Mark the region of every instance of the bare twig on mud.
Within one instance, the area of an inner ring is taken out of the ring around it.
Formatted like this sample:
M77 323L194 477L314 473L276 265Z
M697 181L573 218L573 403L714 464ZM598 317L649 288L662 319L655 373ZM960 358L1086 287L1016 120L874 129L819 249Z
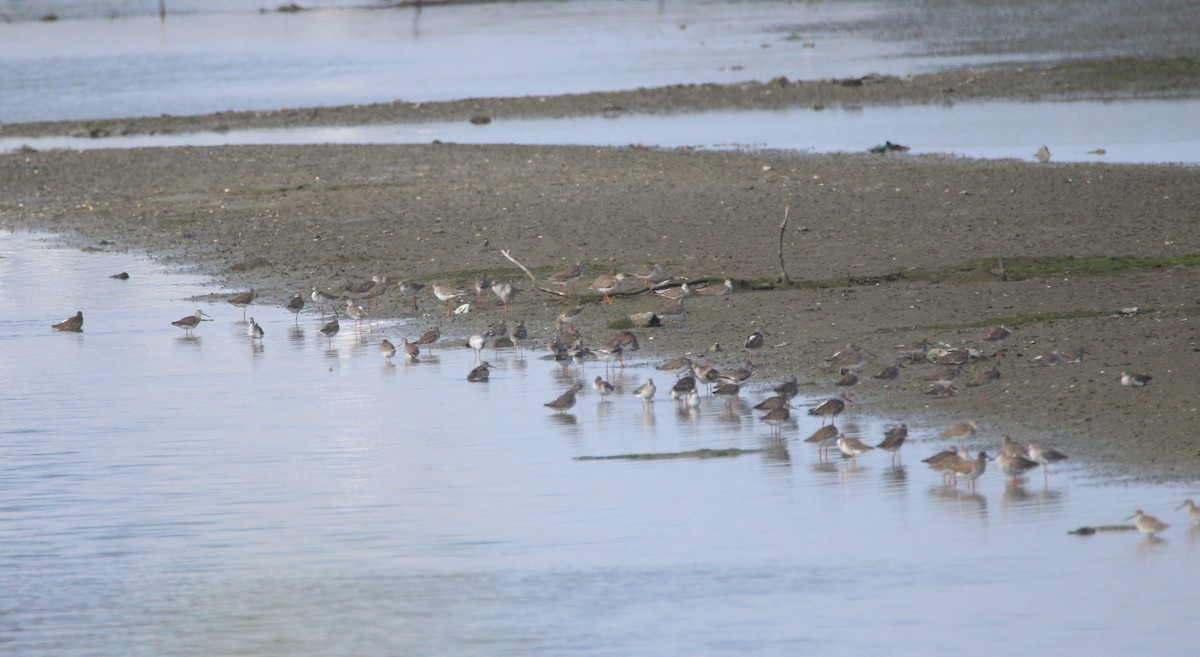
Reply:
M565 292L553 290L538 286L536 278L529 269L513 257L507 249L499 249L502 255L521 269L529 277L535 288L540 291L558 296L566 296Z
M780 272L780 277L779 282L786 285L790 285L791 281L786 270L783 252L784 235L789 218L790 205L786 204L783 219L780 225L779 246L778 253Z

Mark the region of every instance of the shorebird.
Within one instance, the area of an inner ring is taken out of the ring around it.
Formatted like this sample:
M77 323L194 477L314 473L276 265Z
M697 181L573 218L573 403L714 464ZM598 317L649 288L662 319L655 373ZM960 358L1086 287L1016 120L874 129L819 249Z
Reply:
M632 352L637 351L640 347L637 336L630 330L626 329L621 331L608 341L608 347L620 346L622 350Z
M486 346L488 340L491 336L490 332L485 330L482 334L473 334L468 337L468 346L475 351L475 361L479 363L482 351Z
M575 265L553 273L546 278L547 282L560 288L560 292L565 293L565 287L570 286L574 295L577 283L582 276L584 268L582 261L578 261Z
M817 406L809 409L808 414L814 416L818 416L822 417L822 426L824 426L825 418L829 418L831 424L834 424L837 416L842 413L851 402L847 397L829 399Z
M192 330L198 326L201 321L211 321L211 318L201 310L197 310L195 314L187 316L172 322L173 325L184 330L186 335L191 335ZM202 318L210 318L207 320Z
M753 354L761 350L765 344L765 336L769 334L760 329L753 332L745 339L744 347L750 354L752 360Z
M1044 475L1048 478L1048 465L1067 459L1067 455L1048 447L1041 447L1031 443L1028 445L1027 452L1029 459L1043 466Z
M655 395L657 390L652 378L640 386L634 391L634 395L641 399L645 405L651 402Z
M907 438L908 430L907 424L900 424L886 430L884 440L874 447L892 453L892 464L896 465L899 455L900 450Z
M955 485L960 477L964 479L968 482L968 492L974 492L977 479L985 472L988 459L988 455L984 451L980 451L975 459L961 458L958 461L951 463L949 469L954 479Z
M679 328L681 324L687 317L687 312L681 299L671 308L663 312L658 315L660 322L670 322L675 328Z
M597 348L594 352L599 358L605 362L606 370L615 369L613 364L621 360L620 364L623 370L624 366L622 358L623 348L618 344L611 344L606 348Z
M377 284L380 276L376 275L369 280L356 283L348 283L344 286L346 291L351 294L362 294L370 290L373 286Z
M609 273L600 275L589 284L588 288L602 294L604 302L610 305L614 303L610 295L618 287L625 277L624 273L610 272Z
M1029 454L1026 447L1008 436L1004 436L1002 444L999 452L1005 454L1012 456L1020 456L1025 458L1029 458Z
M804 442L817 444L819 460L828 460L828 451L835 443L839 435L838 429L832 425L823 426L806 438Z
M359 300L370 301L370 306L372 310L378 309L380 297L385 294L388 288L388 280L386 275L374 276L372 285L368 288Z
M727 403L740 397L740 385L728 383L719 383L713 391L713 394L726 400Z
M1148 374L1140 374L1122 371L1120 374L1120 385L1128 387L1141 387L1147 385L1152 378L1152 376Z
M324 317L325 309L328 306L332 311L333 303L336 299L334 295L318 289L314 284L311 289L310 297L314 303L319 305L322 313L322 317Z
M349 317L353 319L355 323L355 330L357 334L360 330L362 321L368 317L367 311L353 299L348 299L346 303L346 311Z
M476 305L481 308L483 307L483 298L485 291L492 287L492 282L486 273L482 273L476 280L474 284L474 288L476 292Z
M664 362L656 366L656 369L663 371L673 372L679 375L692 371L693 365L691 359L685 356L681 356Z
M950 447L921 461L928 464L931 469L942 473L944 482L949 486L949 480L953 475L953 466L962 461L970 460L968 455L964 449L957 447Z
M692 291L686 280L678 287L672 287L660 289L655 289L653 293L657 296L667 299L677 301L691 296Z
M933 345L928 339L922 339L920 340L893 345L900 357L912 361L924 361Z
M83 315L82 311L78 311L75 315L50 326L53 330L67 332L82 332L83 320Z
M834 386L848 389L845 396L850 397L850 392L860 381L859 376L852 370L844 368L839 372L841 376L835 383Z
M679 378L675 384L671 387L670 395L673 400L685 399L690 393L696 389L696 378L692 375L688 374Z
M753 376L754 367L748 358L744 367L733 370L720 372L717 377L719 382L739 385L743 385Z
M511 331L510 339L512 340L514 348L519 352L522 350L521 343L528 339L528 330L523 319L518 321Z
M726 279L722 285L709 285L694 291L694 294L701 296L726 296L732 293L733 289L733 284L731 279Z
M654 264L634 271L629 274L633 277L642 282L643 286L648 288L660 280L662 273L662 267L658 264Z
M1043 367L1049 367L1056 366L1065 362L1062 351L1055 350L1032 357L1030 362Z
M758 419L771 427L773 437L780 438L783 425L789 421L791 416L789 407L786 406L770 410L767 414Z
M940 437L959 441L960 445L965 446L965 442L972 437L981 428L973 419L965 422L952 426L938 433Z
M298 316L305 304L303 296L299 293L295 293L285 306L285 308L293 314L297 327L298 325Z
M508 337L509 332L509 328L505 320L501 320L492 324L488 332L491 334L493 346L498 352L499 346L499 341Z
M874 449L874 448L862 442L860 439L843 435L839 435L836 440L836 444L841 452L845 455L850 457L853 464L857 464L856 459L858 455L865 453Z
M425 285L420 283L408 281L401 281L396 284L395 288L402 297L406 297L410 299L412 308L415 312L418 308L417 298L423 292Z
M967 363L972 357L969 349L965 348L958 348L943 350L936 353L932 359L934 363L947 366L958 366Z
M384 359L385 364L391 364L391 360L397 352L396 347L388 339L383 339L378 348L379 352Z
M832 371L840 371L844 369L856 371L868 364L871 355L868 351L850 343L847 348L835 353L829 361Z
M406 358L413 362L417 362L420 352L420 348L415 344L411 342L406 338L402 337L401 339L399 348L400 352L404 354Z
M254 318L250 316L249 320L249 324L247 328L247 333L252 339L261 341L265 333L261 326L257 324Z
M798 393L798 384L796 376L792 375L789 380L788 380L772 389L774 392L788 400L794 398Z
M789 398L782 395L774 395L776 396L769 397L760 402L753 407L756 410L762 410L766 411L773 410L778 408L791 407Z
M931 383L934 388L943 393L948 397L953 389L953 383L960 377L963 372L961 365L954 365L956 366L942 368L931 374L925 376L923 380Z
M1012 334L1012 329L1004 325L994 327L991 331L983 340L994 343L996 347L995 357L999 359L1005 343Z
M1131 516L1126 520L1133 520L1135 526L1138 531L1150 537L1154 537L1157 534L1169 528L1168 524L1162 522L1156 518L1145 514L1140 508Z
M1075 363L1082 362L1084 358L1089 352L1082 346L1070 348L1061 351L1061 358L1063 363Z
M414 341L412 344L419 346L424 346L428 347L429 353L432 354L432 345L438 341L441 337L440 328L435 326L427 331Z
M602 401L607 401L608 396L615 390L612 384L604 380L601 376L597 376L593 383L593 388L601 397Z
M489 379L491 366L488 361L482 361L479 365L474 368L467 374L467 382L487 382Z
M691 409L697 409L701 404L701 399L697 390L694 389L689 392L685 399L685 405Z
M983 387L983 396L985 403L987 400L986 387L999 380L1001 376L997 365L993 365L991 368L980 372L967 383L968 387Z
M883 381L886 393L886 399L890 401L891 397L893 384L899 378L900 369L898 365L892 365L886 367L877 374L871 377L873 379Z
M560 334L564 333L563 325L573 326L575 321L578 319L582 312L582 308L578 307L565 309L556 316L556 329Z
M465 295L465 292L455 287L448 285L435 284L432 289L433 293L437 298L445 303L446 316L449 317L451 314L451 303Z
M492 291L498 298L504 306L504 317L509 317L510 306L515 298L522 290L518 289L508 282L496 282L491 287Z
M230 304L243 309L243 321L246 321L246 309L255 298L255 293L252 288L250 291L241 293L231 297L227 300Z
M1200 506L1197 506L1191 498L1183 500L1185 501L1175 510L1187 509L1189 521L1194 525L1200 525Z
M332 343L332 338L338 334L340 330L340 326L336 312L335 312L332 320L322 326L320 330L321 334L327 337L330 348Z
M1030 470L1035 469L1039 467L1037 463L1023 456L1015 454L1008 453L1002 450L993 458L997 465L1004 474L1011 477L1011 484L1016 487L1019 477Z
M569 389L554 400L543 405L548 407L559 413L562 413L574 407L576 403L576 394L584 386L580 383L576 381Z

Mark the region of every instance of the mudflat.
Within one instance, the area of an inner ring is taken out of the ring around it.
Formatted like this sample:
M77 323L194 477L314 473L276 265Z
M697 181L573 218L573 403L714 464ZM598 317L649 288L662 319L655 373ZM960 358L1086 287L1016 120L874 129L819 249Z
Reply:
M984 428L976 441L998 443L1004 437L1050 444L1102 474L1155 481L1200 479L1200 441L1194 432L1200 398L1200 276L1200 175L1191 167L1088 164L877 154L812 154L575 147L434 144L387 146L319 145L22 152L0 155L0 228L60 232L77 244L136 250L192 266L227 285L259 290L258 304L279 306L314 285L345 295L345 286L377 276L470 288L481 273L524 289L515 301L512 319L525 319L538 346L552 338L557 313L580 304L582 338L592 345L606 343L620 320L644 311L665 312L672 304L627 279L610 306L585 289L592 277L654 264L698 287L733 280L732 295L688 298L682 325L638 329L642 355L654 360L686 354L724 369L745 364L744 338L759 328L768 333L747 395L765 397L768 384L796 374L803 395L820 398L841 394L827 356L852 341L870 352L850 413L869 413L909 424L915 438L933 438L939 429L973 418ZM943 102L947 98L982 98L1195 96L1200 89L1200 65L1189 59L1111 61L891 78L698 85L537 99L498 99L251 113L1 126L0 135L104 134L337 123L459 119L851 103ZM410 337L439 324L448 343L503 316L493 297L467 314L445 317L442 304L427 292L416 312L394 291L384 296L379 315L415 318ZM928 394L935 364L901 358L896 345L922 340L978 350L949 396ZM586 264L579 297L558 295L545 277L580 260ZM870 376L897 361L903 366L891 393ZM1052 353L1082 347L1082 362L1044 365ZM1002 376L989 386L971 387L965 382L995 364ZM1143 388L1121 386L1122 370L1153 375ZM1014 330L1003 346L983 339L999 324ZM501 253L502 249L532 271L535 281Z

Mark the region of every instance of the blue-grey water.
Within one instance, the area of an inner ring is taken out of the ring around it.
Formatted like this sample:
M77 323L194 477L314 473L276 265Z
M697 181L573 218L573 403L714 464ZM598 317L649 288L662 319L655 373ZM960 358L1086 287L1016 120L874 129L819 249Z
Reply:
M647 377L670 378L641 361L612 377L621 390L605 403L587 387L572 412L560 416L542 406L575 379L604 374L602 363L565 373L537 352L485 352L497 367L489 384L466 383L474 355L431 297L418 315L382 320L359 339L348 322L331 344L317 332L320 313L305 311L298 320L275 304L256 303L247 310L267 331L260 347L251 343L237 307L194 298L215 291L206 281L132 254L57 247L39 235L0 235L0 653L30 657L174 655L713 655L1012 654L1035 646L1039 654L1191 654L1200 534L1175 507L1195 490L1174 486L1108 485L1077 462L1012 488L993 470L981 477L976 494L946 489L918 460L945 446L919 418L845 416L842 429L877 439L885 422L908 421L913 431L899 468L879 453L825 465L802 439L820 425L805 415L784 430L782 448L748 406L764 396L764 380L732 408L710 397L693 412L660 397L646 408L628 393ZM421 362L385 365L375 349L381 337L411 336L440 323L446 336ZM1137 507L1174 524L1158 541L1121 531L1084 538L1066 535L1075 526L1121 523ZM575 457L733 447L766 450L736 458L582 462ZM169 323L200 307L213 317L189 337ZM48 326L80 309L86 317L83 334L54 333ZM548 310L517 305L538 337L549 335ZM973 448L993 449L998 436L982 434Z

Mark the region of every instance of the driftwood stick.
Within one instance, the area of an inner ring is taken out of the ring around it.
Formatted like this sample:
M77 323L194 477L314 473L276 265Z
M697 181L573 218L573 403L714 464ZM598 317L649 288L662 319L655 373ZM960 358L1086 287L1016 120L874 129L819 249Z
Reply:
M499 249L502 255L521 269L530 279L536 289L546 293L564 297L567 296L564 292L550 289L538 286L536 278L529 269L513 257L507 249Z
M785 212L780 226L779 245L778 253L780 272L780 283L790 285L791 281L786 270L783 252L784 237L789 218L790 205L785 203Z

